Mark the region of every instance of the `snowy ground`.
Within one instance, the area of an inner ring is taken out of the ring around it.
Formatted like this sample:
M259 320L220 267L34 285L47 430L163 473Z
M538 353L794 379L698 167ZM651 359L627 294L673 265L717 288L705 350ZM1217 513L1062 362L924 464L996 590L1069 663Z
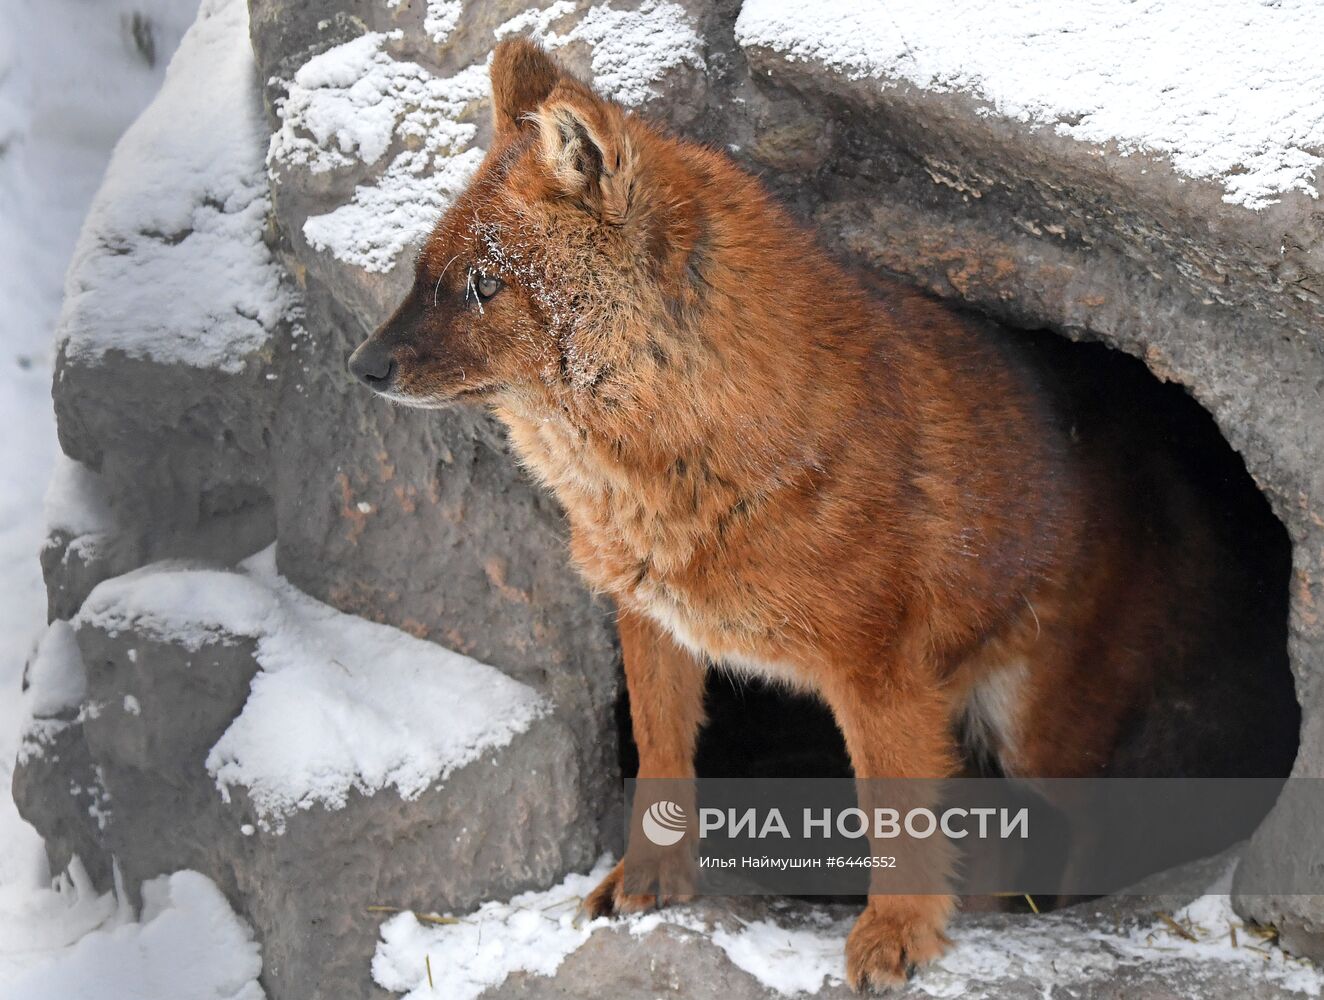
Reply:
M188 872L154 882L137 921L110 895L95 894L76 867L52 885L38 836L20 818L8 793L24 704L19 692L24 664L42 630L46 601L37 558L44 536L43 496L57 450L50 398L53 335L65 270L82 221L114 143L159 87L166 63L193 16L198 0L105 0L95 5L77 0L0 0L0 181L0 423L0 469L0 644L0 844L0 996L7 999L91 996L104 1000L256 999L262 994L254 979L261 966L256 946L210 882Z
M1128 969L1162 967L1182 996L1202 996L1211 979L1243 975L1304 997L1320 997L1324 973L1261 941L1231 910L1231 867L1210 885L1210 892L1162 920L1157 918L1113 930L1083 924L1065 914L1045 915L1015 931L959 924L953 929L954 949L911 979L908 994L939 998L1006 995L1006 983L1037 983L1045 996L1080 995ZM452 918L401 913L386 922L372 968L375 982L412 1000L474 1000L518 970L550 976L608 920L579 921L575 907L610 867L606 861L589 875L572 875L551 890L521 894L508 902L489 902L474 913ZM734 964L768 988L786 996L815 995L845 980L844 946L853 918L834 918L819 912L819 920L788 927L767 919L729 921L731 926L712 926L692 907L676 907L628 918L623 923L637 940L665 924L706 937Z

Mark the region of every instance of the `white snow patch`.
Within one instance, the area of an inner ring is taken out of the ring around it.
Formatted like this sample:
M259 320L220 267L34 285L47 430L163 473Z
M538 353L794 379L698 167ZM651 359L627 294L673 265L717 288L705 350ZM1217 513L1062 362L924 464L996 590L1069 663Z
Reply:
M0 923L5 929L0 938L0 996L9 997L8 986L34 966L49 960L90 932L102 928L115 926L132 918L126 907L118 902L113 893L98 894L79 859L75 856L66 871L41 892L23 891L19 886L9 885L0 888Z
M769 921L753 921L734 933L719 927L712 932L712 942L722 948L735 965L756 978L764 985L783 994L817 994L824 986L845 982L844 935L847 928L829 923L821 927L784 927Z
M462 0L428 0L424 21L424 30L434 43L441 44L447 40L457 24L463 9Z
M83 796L88 801L86 812L96 823L99 830L103 831L107 828L113 813L111 795L106 787L102 765L98 764L93 767L92 779L86 786L82 786L71 780L68 791L69 797L76 799Z
M211 643L255 639L259 665L245 707L210 752L206 763L223 796L235 785L247 788L264 828L282 831L285 818L297 809L343 807L352 789L370 795L391 786L404 798L414 798L485 752L505 745L548 708L536 692L493 668L400 631L336 611L297 590L275 572L274 546L244 562L239 573L164 562L102 583L89 596L75 623L115 632L133 629L196 651Z
M113 519L101 475L82 464L58 452L45 495L44 508L47 533L63 532L73 536L106 534L113 528Z
M57 451L44 500L46 547L58 546L57 533L66 537L63 559L67 562L72 556L87 561L95 558L114 532L114 519L103 480L97 472Z
M468 184L486 152L474 143L478 130L471 120L491 94L487 62L472 65L449 77L437 77L417 63L395 59L386 49L386 42L402 37L400 32L370 32L311 58L287 81L278 81L286 93L276 102L281 125L271 139L267 163L272 170L300 168L315 174L390 159L378 176L357 186L350 202L306 220L302 231L312 248L374 273L391 271L407 247L419 243ZM544 11L528 10L496 28L496 37L532 32L551 50L579 41L592 46L591 63L595 86L628 106L640 105L657 93L653 86L668 70L683 64L703 67L702 46L691 18L680 5L662 0L647 0L636 10L618 10L605 3L588 8L580 22L562 36L547 30L554 21L573 12L575 4L560 0ZM459 3L430 1L424 27L434 40L443 42L458 21Z
M1252 937L1230 908L1230 871L1204 895L1172 916L1198 940L1184 940L1157 918L1143 926L1110 932L1087 926L1069 915L1040 917L1011 929L954 925L954 947L938 961L916 973L909 986L915 993L938 998L999 995L999 985L1011 980L1040 983L1045 993L1073 992L1125 968L1161 968L1185 996L1205 996L1207 986L1238 966L1248 979L1264 978L1284 989L1311 997L1320 996L1324 972ZM427 1000L434 996L471 1000L517 971L549 976L607 920L576 923L577 905L611 868L606 858L588 875L572 875L551 890L521 894L507 903L491 902L447 925L424 923L408 912L385 922L372 967L376 983L411 1000ZM638 938L665 924L708 937L736 965L769 989L786 996L812 995L845 982L844 945L853 920L836 918L823 911L810 911L809 920L788 927L771 920L750 921L736 928L709 926L689 907L673 907L620 921ZM1229 927L1241 930L1240 945L1232 947ZM434 988L428 986L427 967L430 962Z
M486 64L474 65L448 78L436 78L419 64L394 59L382 46L397 33L368 33L311 58L284 85L285 95L276 102L281 125L271 138L267 162L274 168L301 167L315 174L360 163L374 165L394 146L400 147L377 179L358 186L351 201L328 213L308 218L303 231L311 246L342 261L375 272L391 271L404 248L420 240L467 184L485 151L472 145L477 126L460 120L491 93Z
M260 950L250 929L234 914L222 894L208 878L190 870L151 880L143 885L143 910L140 922L130 922L111 894L98 897L82 876L51 898L46 919L29 920L31 940L3 942L6 948L49 951L3 985L4 1000L49 1000L53 998L95 997L99 1000L261 1000L266 997L257 980L261 970ZM67 932L50 939L51 930ZM83 934L74 943L71 933Z
M1124 968L1163 968L1165 977L1182 986L1179 995L1197 997L1207 995L1207 987L1238 967L1250 980L1263 979L1291 992L1318 998L1324 985L1324 972L1313 964L1292 958L1276 946L1267 945L1252 935L1231 908L1230 896L1232 867L1203 895L1171 916L1196 940L1185 939L1157 916L1143 925L1109 932L1082 924L1068 914L1052 915L1025 922L1013 932L970 927L953 932L954 946L948 954L915 977L913 983L929 996L947 998L968 996L974 987L993 985L1009 976L1040 981L1047 990L1059 985L1067 990ZM1231 928L1239 932L1238 945L1232 944Z
M47 747L72 723L86 696L86 672L73 630L67 622L57 620L50 624L40 640L26 671L26 688L20 701L21 711L18 732L16 759L20 764L43 755Z
M1089 3L1053 3L1042 0L1007 0L994 6L947 0L745 0L735 28L740 45L768 47L793 59L821 63L854 79L878 79L883 87L905 82L929 90L967 92L992 104L999 113L1024 122L1051 126L1061 135L1099 143L1115 141L1122 150L1165 154L1184 177L1216 179L1225 188L1224 201L1258 210L1292 190L1318 197L1317 172L1324 163L1324 47L1304 40L1324 38L1324 6L1313 0L1093 0Z
M380 941L372 962L372 977L382 988L407 995L407 1000L429 1000L439 996L454 1000L475 1000L486 988L500 984L514 971L526 971L545 976L553 975L566 957L586 941L595 928L608 925L606 920L577 921L577 905L611 869L611 860L603 858L590 874L572 874L553 889L523 893L506 902L489 902L450 925L423 924L411 913L401 913L382 924ZM429 987L427 968L430 963L433 983Z
M522 12L494 29L494 35L499 40L509 37L520 36L527 36L546 44L546 34L551 24L577 11L577 4L572 0L557 0L545 8L531 8Z
M703 70L702 44L692 19L682 6L663 0L646 0L636 10L616 9L606 3L590 7L580 22L565 35L548 33L541 39L547 48L556 49L576 41L583 41L592 46L591 63L594 88L628 107L640 106L659 94L654 86L668 71L685 64ZM508 23L497 29L498 34L510 32ZM540 20L526 27L546 29Z
M70 270L60 328L71 357L98 357L113 349L137 357L233 372L243 369L246 356L266 345L271 332L292 305L262 236L270 203L261 154L267 133L256 84L246 5L242 0L204 0L198 18L181 42L157 97L119 142L83 228Z
M1242 920L1231 907L1231 894L1234 870L1232 865L1208 892L1173 914L1173 919L1197 940L1192 941L1173 932L1165 922L1134 930L1114 944L1120 952L1139 963L1152 958L1156 946L1161 946L1165 951L1199 966L1240 965L1294 992L1317 998L1324 989L1324 971L1312 963L1291 957L1276 945L1268 945L1248 932ZM1236 928L1241 936L1235 946L1232 940L1231 928Z
M49 625L29 666L27 675L29 708L35 716L51 716L78 708L86 695L86 673L74 632L68 622L57 620Z

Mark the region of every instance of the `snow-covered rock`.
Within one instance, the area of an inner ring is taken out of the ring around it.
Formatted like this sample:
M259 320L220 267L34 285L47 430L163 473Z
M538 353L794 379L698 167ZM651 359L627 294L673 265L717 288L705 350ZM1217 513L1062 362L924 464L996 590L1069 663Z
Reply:
M66 614L99 578L166 554L237 558L272 540L272 507L263 482L268 464L266 438L277 386L270 368L276 341L297 320L298 302L266 243L265 226L270 203L264 165L266 131L247 31L246 5L238 0L207 0L175 53L158 96L119 141L81 233L68 274L59 328L54 396L62 451L89 471L58 476L51 498L57 512L70 510L69 497L99 492L100 538L53 523L46 569L66 590L51 608ZM88 569L98 547L104 567ZM113 539L104 528L112 520L118 525Z
M41 553L41 563L47 596L49 619L69 619L76 613L86 595L101 581L132 568L138 560L138 540L119 523L103 476L61 453L56 456L44 503L46 537Z
M276 573L274 547L241 564L241 572L155 565L102 583L88 598L75 621L78 628L96 628L113 637L129 635L198 652L205 646L251 640L259 668L243 708L207 755L206 764L224 800L233 788L243 788L261 829L283 832L287 817L297 810L344 808L352 791L368 797L389 789L408 801L443 783L455 770L509 744L551 708L532 689L481 663L391 628L346 615L301 594ZM53 669L41 672L43 701L81 702L80 673L56 679ZM57 622L46 644L73 642L70 626ZM134 698L133 716L141 713L141 700Z
M440 921L427 914L400 913L383 923L372 972L378 985L413 1000L443 995L454 1000L506 1000L569 996L610 996L618 1000L653 1000L660 995L715 996L737 1000L814 996L834 1000L857 996L845 984L844 944L856 914L852 907L765 899L713 900L616 920L577 920L576 904L606 870L601 864L590 873L575 874L548 890L528 893ZM983 997L992 1000L1032 1000L1057 995L1083 998L1173 996L1218 1000L1318 997L1324 988L1324 971L1290 956L1255 933L1232 911L1228 894L1232 877L1225 861L1206 894L1190 900L1136 896L1096 906L1088 904L1050 915L961 914L952 925L953 949L891 995L909 998Z
M380 235L391 263L421 224L396 214L375 223L384 198L418 215L422 186L409 170L442 170L472 137L473 125L449 124L471 102L475 122L485 120L485 55L439 68L435 41L402 48L396 28L422 29L422 6L382 7L375 37L311 65L336 31L362 36L362 25L339 18L285 16L264 41L290 43L288 73L255 64L242 0L208 0L179 48L160 96L120 145L72 266L54 391L64 460L48 493L45 565L52 615L76 620L77 650L62 623L48 642L88 664L88 690L77 707L31 718L28 752L14 782L19 809L44 833L53 871L82 856L94 885L110 888L113 856L131 898L147 880L187 867L213 877L264 941L270 987L280 996L341 995L366 985L376 923L368 905L472 907L481 899L547 884L590 863L616 833L616 653L606 608L592 599L566 566L560 513L518 473L494 427L482 418L429 419L376 405L344 375L344 355L372 318L349 312L319 284L321 273L342 291L386 280L361 258L318 254L327 271L297 265L286 231L267 226L295 200L282 171L334 193L313 216L358 211L364 248ZM290 105L288 158L260 114L259 81L276 80ZM346 132L345 159L318 173L327 120ZM357 110L336 79L382 87ZM239 568L238 562L280 534L279 549ZM403 148L436 131L415 160ZM322 41L294 45L305 27Z
M735 33L743 47L764 49L883 89L907 86L942 93L964 93L988 102L996 114L1084 142L1113 145L1120 154L1147 153L1166 157L1180 176L1214 180L1224 188L1223 201L1256 209L1271 205L1292 190L1319 197L1317 172L1324 164L1324 113L1314 98L1324 84L1324 52L1298 40L1324 34L1324 10L1308 0L1264 4L1225 0L1195 4L1173 0L1138 9L1124 0L1067 6L1020 0L1000 4L994 17L980 7L955 2L830 0L810 5L789 0L748 0L742 5Z
M234 374L246 367L248 356L264 349L292 306L279 269L262 239L269 200L262 156L265 132L247 31L246 6L226 0L204 0L197 21L182 40L157 97L119 141L87 217L70 268L60 326L65 363L88 365L112 352L165 365L182 365Z
M299 592L277 574L270 549L232 570L163 562L99 584L72 625L55 623L32 670L30 745L16 790L20 806L54 842L52 861L66 864L74 853L98 861L113 856L130 897L149 880L185 868L213 877L257 929L267 957L267 981L278 996L341 995L346 983L365 982L377 921L371 906L468 908L494 892L507 894L545 884L597 854L596 804L584 799L576 736L539 693L493 668L397 630L343 614ZM87 785L82 796L50 795L67 784Z

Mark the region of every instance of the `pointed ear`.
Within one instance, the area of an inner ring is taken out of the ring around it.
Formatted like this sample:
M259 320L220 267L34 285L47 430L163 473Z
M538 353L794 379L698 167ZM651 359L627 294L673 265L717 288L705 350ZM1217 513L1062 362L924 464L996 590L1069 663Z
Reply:
M635 146L628 132L625 114L617 105L597 97L586 87L571 79L563 79L535 114L539 131L540 155L553 183L562 193L580 200L585 207L610 225L622 225L627 221L635 194L637 167Z
M522 118L535 110L550 94L562 75L560 68L538 45L524 38L502 40L493 51L490 72L493 100L494 130L500 134L518 129Z

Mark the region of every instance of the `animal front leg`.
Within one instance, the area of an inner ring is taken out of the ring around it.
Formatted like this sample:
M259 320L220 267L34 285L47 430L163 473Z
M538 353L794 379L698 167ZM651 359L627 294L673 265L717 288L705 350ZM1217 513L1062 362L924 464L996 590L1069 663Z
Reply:
M705 672L701 662L649 619L632 611L621 611L619 629L634 737L639 752L639 780L677 779L679 788L691 787L697 738L704 716ZM673 849L653 854L631 849L631 882L644 881L656 886L651 892L627 892L625 859L621 861L585 901L582 908L592 917L634 912L688 897L690 860ZM681 804L688 805L692 816L692 799Z
M912 668L897 665L897 669L867 670L852 667L832 672L821 688L843 734L859 787L859 805L871 818L879 801L879 788L870 779L941 779L954 774L956 755L949 731L948 708L938 683ZM956 901L948 890L953 861L950 844L939 837L921 841L910 840L900 847L879 841L872 843L873 855L897 854L897 868L910 885L934 886L930 894L887 894L887 872L874 868L867 905L851 932L846 945L847 977L853 988L886 987L902 983L911 969L939 957L950 944L944 930ZM888 783L888 805L905 809L932 805L933 783L926 781Z

